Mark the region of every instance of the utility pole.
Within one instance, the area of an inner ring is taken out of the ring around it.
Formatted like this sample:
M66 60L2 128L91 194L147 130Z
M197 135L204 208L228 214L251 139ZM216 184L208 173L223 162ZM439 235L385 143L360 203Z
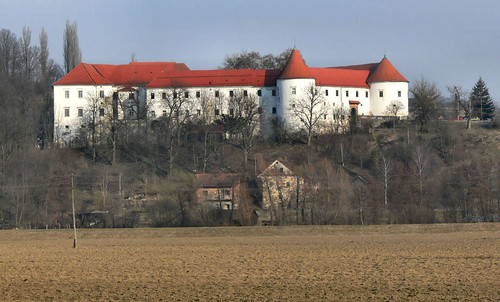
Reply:
M71 174L71 186L72 204L72 210L73 220L74 236L74 240L73 247L76 248L77 246L77 239L76 226L75 207L74 188L74 176L75 175Z

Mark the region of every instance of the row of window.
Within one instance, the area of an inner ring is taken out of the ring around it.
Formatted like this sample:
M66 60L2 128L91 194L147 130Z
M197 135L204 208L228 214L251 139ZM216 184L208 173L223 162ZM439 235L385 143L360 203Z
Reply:
M79 90L77 91L78 97L78 98L82 98L84 97L83 94L83 90ZM104 90L100 90L99 92L99 96L100 98L104 98L105 97L105 93ZM65 98L69 98L70 96L70 92L69 90L65 90Z
M201 95L201 91L195 91L195 97L200 99ZM220 97L220 93L219 89L214 91L214 96L216 97ZM234 97L235 95L235 91L230 89L229 93L229 97ZM184 98L189 98L189 91L184 91ZM155 99L156 94L153 92L151 93L150 94L150 99ZM162 92L162 99L167 99L167 94L166 92ZM276 96L277 95L276 90L277 89L273 89L271 92L272 96ZM247 97L249 94L247 90L243 90L243 96ZM262 92L261 90L257 90L256 94L258 95L256 96L262 96ZM173 98L178 98L178 92L173 92ZM130 95L129 98L133 98L133 94Z
M296 96L297 91L297 87L291 87L291 94ZM104 98L105 95L104 90L99 90L99 98ZM78 90L78 98L83 98L83 90ZM195 94L196 98L201 98L201 91L196 91ZM229 90L229 97L234 97L235 92L233 90ZM69 90L65 90L65 98L69 98L70 94ZM218 89L214 93L214 97L220 97L220 93ZM379 89L379 97L384 97L384 91ZM184 97L189 99L189 91L184 91ZM167 93L163 91L162 95L162 99L167 99ZM248 91L243 89L243 95L248 97ZM129 93L129 99L134 99L134 93ZM276 96L276 89L272 89L272 96ZM262 96L262 91L258 89L257 94L258 96ZM155 99L155 92L150 94L151 99ZM178 96L177 92L173 92L173 98L177 98ZM328 96L329 94L329 90L325 88L325 95ZM339 90L335 90L335 94L338 98L339 94ZM347 89L344 96L349 97L349 92ZM359 91L355 91L355 97L359 97ZM401 91L398 91L398 97L401 97L402 93ZM365 97L368 98L368 91L365 91Z
M64 110L64 116L66 117L70 117L70 109L69 107L65 107ZM79 117L83 117L83 108L77 108L77 116ZM103 116L105 115L105 109L103 108L99 108L98 113L98 115L102 117Z

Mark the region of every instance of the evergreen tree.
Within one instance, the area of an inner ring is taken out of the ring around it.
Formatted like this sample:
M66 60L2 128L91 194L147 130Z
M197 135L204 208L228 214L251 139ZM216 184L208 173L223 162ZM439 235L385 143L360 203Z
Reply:
M471 93L472 111L472 116L480 118L482 120L491 119L494 115L495 107L486 85L481 76L476 83Z

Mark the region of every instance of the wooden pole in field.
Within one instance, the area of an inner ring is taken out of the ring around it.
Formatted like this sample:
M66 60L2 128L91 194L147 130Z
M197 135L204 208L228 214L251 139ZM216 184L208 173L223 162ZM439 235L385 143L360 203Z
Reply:
M77 239L76 226L75 207L74 188L74 177L72 173L71 176L71 186L72 204L73 223L74 233L74 240L73 247L76 248L77 246Z

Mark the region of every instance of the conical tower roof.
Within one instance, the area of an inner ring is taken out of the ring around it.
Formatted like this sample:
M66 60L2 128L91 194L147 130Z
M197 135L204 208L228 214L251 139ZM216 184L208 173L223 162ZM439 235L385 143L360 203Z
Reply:
M398 71L385 56L378 65L371 73L367 79L367 83L380 82L407 82L409 81L398 72Z
M279 78L280 79L287 79L308 78L315 78L305 63L303 59L298 50L294 49L291 54L289 59Z

